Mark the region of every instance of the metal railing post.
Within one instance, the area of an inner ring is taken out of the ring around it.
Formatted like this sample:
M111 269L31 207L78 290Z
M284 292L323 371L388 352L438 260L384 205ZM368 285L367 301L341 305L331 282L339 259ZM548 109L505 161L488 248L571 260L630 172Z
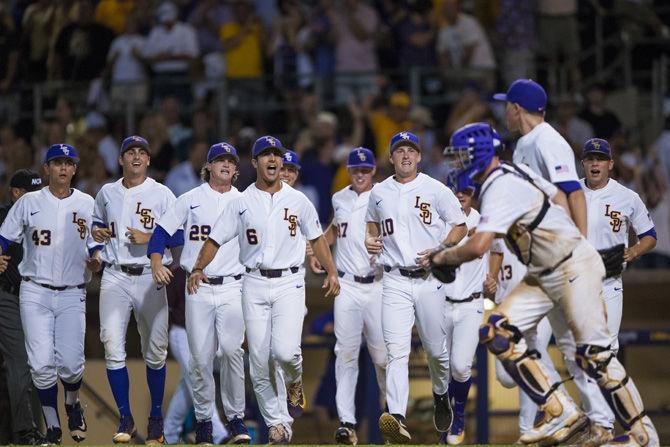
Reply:
M477 348L476 355L476 376L475 380L477 393L476 400L476 439L478 444L489 444L489 429L490 415L488 401L489 394L488 379L488 352L485 346L480 344Z

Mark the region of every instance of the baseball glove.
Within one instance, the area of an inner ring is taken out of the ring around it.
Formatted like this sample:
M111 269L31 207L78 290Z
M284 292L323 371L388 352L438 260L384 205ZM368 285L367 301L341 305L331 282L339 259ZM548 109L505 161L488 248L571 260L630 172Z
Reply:
M446 265L442 265L438 266L433 263L433 258L436 254L445 249L449 247L445 245L440 245L432 251L429 257L431 264L431 272L435 278L444 283L451 283L455 280L456 276L456 270L458 266Z
M606 249L598 250L606 269L606 278L617 276L621 274L623 270L624 256L625 246L623 243Z

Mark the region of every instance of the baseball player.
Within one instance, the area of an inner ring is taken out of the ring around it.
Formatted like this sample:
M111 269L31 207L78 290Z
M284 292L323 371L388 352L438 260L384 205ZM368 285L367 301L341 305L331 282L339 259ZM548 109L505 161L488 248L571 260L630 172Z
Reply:
M79 161L75 147L65 144L57 144L48 148L43 166L49 180L49 186L24 195L12 207L0 229L0 254L6 252L11 242L22 242L24 257L18 268L23 280L20 289L20 313L25 335L25 342L33 383L38 392L47 431L45 440L50 444L60 444L62 436L57 408L57 379L62 381L65 392L65 405L70 433L75 442L82 442L86 437L87 427L79 399L79 392L84 370L84 349L86 292L85 287L91 276L89 270L99 271L102 265L92 254L101 249L90 236L89 227L93 212L93 197L70 187Z
M450 294L446 296L445 318L446 324L446 342L449 359L450 378L448 392L453 410L453 421L448 432L440 432L440 443L455 445L462 445L465 435L465 407L471 383L472 363L478 343L478 329L482 322L484 308L483 289L488 267L488 252L481 257L460 265ZM465 214L468 235L460 241L459 245L464 244L475 233L480 214L473 206L474 185L459 183L452 174L449 179L449 185L454 192Z
M193 385L193 400L196 417L196 444L213 443L213 432L212 419L215 412L215 385L213 375L213 358L220 352L221 398L232 436L230 443L249 443L251 439L243 420L245 405L243 342L245 327L242 313L241 294L243 267L239 261L239 245L237 239L232 239L224 245L204 271L208 279L201 285L197 294L187 290L185 307L186 329L190 353L190 380ZM163 253L171 237L181 229L185 234L184 247L180 257L180 264L186 273L193 272L193 266L200 250L222 212L241 194L232 184L237 175L238 154L236 149L228 143L222 142L211 146L207 155L207 162L202 172L204 183L179 197L174 207L168 210L159 220L148 247L154 280L159 284L168 284L173 276L171 270L162 264Z
M421 151L418 137L410 132L400 132L392 137L390 144L390 159L396 174L373 186L368 203L365 246L370 255L378 255L384 271L382 283L382 319L383 337L387 348L386 395L388 410L379 419L380 430L387 441L393 443L409 443L411 436L405 424L405 416L409 391L408 362L411 346L412 327L416 324L423 347L427 354L434 398L434 425L439 432L447 432L451 424L451 410L448 397L449 368L444 317L445 307L444 295L450 293L446 287L416 263L417 253L441 243L456 245L466 234L465 217L458 201L452 192L442 183L418 172L417 167L421 159Z
M302 358L300 345L305 305L304 272L300 269L304 261L304 243L300 233L310 242L316 256L328 272L323 284L327 296L336 296L339 292L338 276L326 241L323 236L316 210L304 195L280 180L283 149L280 141L272 136L263 136L256 140L252 148L252 162L257 172L257 180L225 208L201 249L188 281L189 294L195 294L201 282L208 280L204 270L214 259L220 246L236 238L239 246L239 259L245 268L242 287L242 307L250 359L250 374L261 412L269 429L269 443L289 443L291 436L291 418L287 411L299 416L304 406L302 379ZM279 362L287 385L287 399L281 399L272 382L271 362Z
M96 197L92 233L96 241L105 243L102 258L106 266L101 282L100 299L100 337L104 346L108 380L120 415L120 424L113 438L113 443L129 443L136 433L135 424L129 404L129 380L126 366L125 337L130 316L134 313L141 340L141 351L146 364L146 374L151 400L151 406L146 439L146 444L160 444L164 443L162 407L166 371L165 366L168 338L168 310L165 288L154 283L146 254L149 240L158 219L174 206L175 197L168 188L147 177L147 169L150 163L150 149L147 140L139 136L131 136L124 139L120 147L119 162L122 168L123 177L117 181L103 186ZM167 265L173 260L169 252L162 259ZM169 246L181 245L180 240L174 240Z
M587 235L587 220L585 196L578 179L573 151L563 137L550 125L544 121L547 98L546 92L540 85L529 79L519 79L511 84L507 92L494 95L494 99L506 102L506 116L507 126L510 131L521 133L513 155L514 164L528 166L545 180L551 182L568 197L564 207L583 236ZM563 355L568 371L574 379L590 419L593 424L591 438L597 445L611 438L614 422L614 417L596 384L576 363L576 344L562 313L556 309L548 315L557 344Z
M587 141L583 148L582 163L586 177L581 180L586 196L588 216L588 240L598 250L608 249L621 243L626 247L622 260L628 263L655 248L657 238L654 224L646 207L637 193L625 187L615 180L608 177L614 165L610 145L606 140L594 138ZM620 269L607 276L602 287L607 313L607 323L612 337L611 346L616 353L619 347L618 338L622 314L623 298L623 285ZM628 247L629 228L634 230L638 240L635 245ZM620 261L617 267L623 267Z
M474 123L455 131L447 152L460 178L469 178L480 185L481 217L476 234L463 246L437 250L422 257L420 261L423 266L438 265L457 266L483 255L490 247L494 239L503 235L521 262L529 267L526 275L480 329L480 339L501 361L507 371L540 408L542 417L520 440L524 444L537 443L548 445L566 442L588 426L588 419L557 383L552 384L544 367L526 347L523 332L535 326L552 308L557 307L563 311L577 342L578 364L596 380L626 433L613 441L615 445L658 446L658 436L650 418L646 416L638 390L610 348L611 337L607 325L602 294L602 281L605 271L600 255L583 237L564 209L549 199L565 201L556 187L525 166L512 165L499 161L496 150L501 144L488 123Z
M356 431L355 402L360 346L364 335L375 368L381 396L385 396L386 379L385 374L387 353L381 329L382 306L381 281L382 270L375 257L370 257L365 246L365 218L376 169L375 157L370 149L359 147L349 151L347 166L351 184L335 193L332 198L334 217L324 234L329 243L337 247L335 261L341 281L341 294L334 302L334 329L336 337L335 353L336 403L340 424L334 436L337 443L355 445L358 441ZM310 262L316 274L321 272L319 262Z

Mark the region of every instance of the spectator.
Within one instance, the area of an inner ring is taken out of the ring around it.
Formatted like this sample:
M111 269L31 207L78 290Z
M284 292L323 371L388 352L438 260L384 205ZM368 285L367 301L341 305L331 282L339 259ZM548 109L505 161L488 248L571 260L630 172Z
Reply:
M336 65L335 69L337 76L335 83L336 92L335 100L340 103L345 103L354 95L354 99L361 100L376 91L375 80L378 68L375 37L379 27L379 19L375 10L360 0L343 0L341 7L337 8L334 17L334 28Z
M165 1L156 8L156 19L157 23L151 30L144 47L143 53L153 72L154 99L159 100L170 94L177 96L187 104L191 98L191 90L188 76L193 65L200 54L196 33L191 25L178 21L178 9L172 1Z
M577 116L577 105L574 99L568 95L558 99L555 120L549 122L566 140L570 145L575 153L577 160L581 160L581 151L583 146L586 141L594 137L593 129L589 123ZM576 163L577 169L580 176L583 176L582 168L582 163Z
M443 156L443 146L439 144L436 133L433 127L434 125L430 110L426 107L417 105L412 107L409 113L410 126L408 130L418 136L423 148L422 153L422 160L420 164L420 170L426 174L442 182L446 180L448 172L448 168Z
M58 36L54 49L54 59L53 68L54 78L69 81L88 81L100 76L104 68L108 51L114 36L113 31L102 25L93 22L93 7L89 1L85 0L79 3L79 9L76 21L64 27Z
M229 5L221 0L203 0L197 2L193 10L189 16L188 21L196 31L199 47L202 54L217 53L222 51L222 43L219 35L219 31L222 25L232 20L233 18L231 9Z
M259 136L257 130L251 127L242 127L237 133L234 139L234 145L238 150L240 158L238 165L238 176L236 185L241 192L248 186L256 180L256 171L251 162L251 153L252 145Z
M436 30L434 21L431 17L432 9L432 0L414 0L408 2L408 14L392 29L398 44L398 67L406 69L413 67L437 67L437 60L435 47L437 30Z
M522 78L535 78L536 73L535 60L535 51L537 47L536 14L536 0L528 0L520 2L516 0L500 0L499 13L496 23L496 32L495 39L492 39L501 64L500 71L504 85L510 85L514 80Z
M95 7L94 16L96 22L104 26L113 30L116 35L119 35L127 31L127 20L131 17L132 13L136 7L136 0L100 0Z
M391 137L397 133L408 129L411 123L408 118L410 106L410 98L408 94L404 92L399 91L393 93L390 97L387 105L383 105L379 107L373 108L371 102L374 99L370 96L363 105L363 109L367 117L371 129L374 135L375 145L375 153L378 165L378 171L389 165L389 144Z
M111 82L110 93L112 104L124 110L126 104L131 103L137 106L142 106L146 104L148 97L147 75L142 58L142 53L147 39L139 33L136 18L132 15L125 20L125 27L122 34L114 39L108 54L106 72Z
M663 168L656 152L651 152L644 161L639 179L641 187L641 196L649 211L658 235L656 247L650 252L638 259L635 263L639 268L670 268L670 195L664 177Z
M487 102L483 100L480 87L476 84L470 83L465 88L458 100L454 103L447 118L445 126L445 134L449 137L458 129L464 125L476 122L487 121L491 116L491 111Z
M76 176L77 179L76 188L93 196L95 196L102 186L112 180L104 158L98 151L95 143L90 137L86 136L79 139L77 144L78 152L80 159ZM116 168L114 172L119 171ZM118 148L117 150L117 158L118 156Z
M184 193L198 186L202 183L200 172L206 161L209 143L201 141L194 141L189 148L188 159L172 168L168 173L165 179L165 185L178 197Z
M109 132L107 120L103 115L95 111L87 113L85 120L86 128L86 135L90 140L93 147L98 154L103 157L106 171L114 175L118 174L119 168L118 160L119 154L119 150L117 145Z
M310 47L312 51L315 72L319 75L329 78L334 74L336 61L335 52L335 44L334 23L336 19L334 3L334 0L319 0L311 15L308 26L309 26Z
M162 113L165 118L167 129L171 144L174 149L173 155L179 162L187 159L186 146L192 135L192 130L184 125L182 121L182 112L181 110L182 104L178 98L174 96L168 96L163 99L161 105Z
M487 88L492 88L495 80L495 72L496 64L488 38L483 28L473 16L459 11L459 0L443 0L443 14L449 23L439 29L437 40L437 51L441 67L446 70L465 68L471 68L481 71L481 76Z
M670 186L670 114L665 116L664 127L659 135L652 145L652 149L657 155L662 170L661 171L665 184Z
M0 160L2 164L2 173L6 178L6 175L20 169L24 169L30 167L33 161L33 155L32 148L17 134L17 130L15 126L5 122L0 128Z
M85 120L76 117L73 102L64 95L58 97L56 104L55 111L56 120L65 130L65 140L61 140L60 142L64 141L68 144L75 145L76 141L85 131Z
M164 116L156 111L143 117L139 125L140 135L144 136L150 144L151 162L149 169L151 170L151 177L161 182L173 165L175 149L170 142L168 127Z
M581 81L581 74L579 66L580 44L577 11L578 13L578 0L538 0L538 13L539 49L547 59L549 72L548 81L550 95L557 92L558 81L555 75L561 63L567 66L572 89L578 88Z
M578 116L586 121L592 126L595 137L608 139L622 128L621 122L615 113L607 109L605 104L606 100L606 89L601 85L596 84L589 89L586 94L587 105L585 110Z
M19 34L10 15L9 6L8 2L0 2L0 120L5 120L18 115L18 95L10 90L13 85L17 74L18 60L18 50Z
M217 142L217 135L212 115L205 109L198 109L192 114L191 125L190 140L203 141L211 145Z
M21 57L21 61L23 65L22 74L24 79L30 82L40 82L47 79L47 61L52 41L51 31L53 22L55 4L50 0L38 0L27 7L23 16L22 23L22 37L21 47L25 53Z

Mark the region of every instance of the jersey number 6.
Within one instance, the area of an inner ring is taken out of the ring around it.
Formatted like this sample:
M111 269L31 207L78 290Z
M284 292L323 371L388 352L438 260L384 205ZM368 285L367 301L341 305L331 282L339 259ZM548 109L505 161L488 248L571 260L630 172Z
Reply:
M252 228L250 228L246 230L246 235L249 245L257 245L258 243L258 238L256 230Z

